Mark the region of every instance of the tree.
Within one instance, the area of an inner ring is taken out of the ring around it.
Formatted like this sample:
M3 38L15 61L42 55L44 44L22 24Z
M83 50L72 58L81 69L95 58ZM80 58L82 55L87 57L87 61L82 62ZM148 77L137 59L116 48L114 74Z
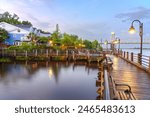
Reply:
M85 48L90 49L92 49L92 45L91 41L87 40L84 40L83 43L85 46Z
M14 24L12 25L16 24L14 25L23 24L32 26L31 22L27 21L21 21L23 22L19 21L19 16L17 14L13 14L13 15L8 12L4 12L3 14L0 14L0 22L6 22L10 24Z
M36 34L32 33L28 33L30 34L26 37L29 39L31 39L31 41L35 43L36 42L38 38Z
M37 41L41 43L45 43L44 44L48 43L49 39L48 37L38 37L38 40Z
M92 49L97 49L98 45L99 45L97 40L94 40L92 43Z
M61 34L59 32L55 31L51 34L51 38L54 44L61 44Z
M0 43L4 42L8 37L9 39L8 33L5 29L0 28Z
M74 41L72 36L66 33L64 33L62 41L62 44L65 46L74 46Z
M22 22L23 25L27 25L32 26L32 23L28 21L22 21Z

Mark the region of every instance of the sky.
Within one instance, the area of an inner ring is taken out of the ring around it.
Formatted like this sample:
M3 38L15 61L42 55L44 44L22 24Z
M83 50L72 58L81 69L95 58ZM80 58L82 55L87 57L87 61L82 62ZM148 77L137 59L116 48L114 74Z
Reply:
M106 40L110 41L111 37L111 32L115 32L116 37L120 38L121 42L141 42L138 34L139 26L138 22L134 22L134 26L137 31L136 33L132 35L128 33L128 31L132 21L138 19L143 23L144 27L144 42L150 42L150 0L0 0L0 13L7 11L13 14L13 13L17 14L20 18L20 20L27 20L31 22L35 28L39 28L46 31L52 32L55 30L56 24L59 24L60 31L63 33L65 32L70 34L74 34L84 39L94 40L97 39L100 43L101 39L103 42Z

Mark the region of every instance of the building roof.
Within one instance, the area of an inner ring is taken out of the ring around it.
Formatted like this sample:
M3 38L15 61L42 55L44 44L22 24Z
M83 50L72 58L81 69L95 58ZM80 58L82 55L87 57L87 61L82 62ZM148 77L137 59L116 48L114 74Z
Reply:
M22 34L29 34L30 32L21 28L18 27L11 24L9 24L5 22L0 22L0 28L6 29L5 30L9 33Z
M22 29L29 31L31 31L32 26L30 25L18 24L20 25L14 25Z

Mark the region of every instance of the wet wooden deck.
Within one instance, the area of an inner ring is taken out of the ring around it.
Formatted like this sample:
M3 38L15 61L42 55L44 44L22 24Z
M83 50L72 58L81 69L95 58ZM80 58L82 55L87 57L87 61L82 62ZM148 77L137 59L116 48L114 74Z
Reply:
M124 83L130 85L132 89L132 91L135 96L138 100L150 100L150 74L149 74L133 65L118 57L111 55L110 56L111 60L112 58L113 64L113 68L112 73L111 73L114 80L118 83Z

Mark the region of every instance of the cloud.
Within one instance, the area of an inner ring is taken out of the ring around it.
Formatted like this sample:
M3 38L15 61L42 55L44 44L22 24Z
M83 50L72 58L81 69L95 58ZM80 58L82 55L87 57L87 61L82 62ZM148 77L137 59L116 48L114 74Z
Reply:
M99 39L103 36L105 36L109 34L107 33L111 30L109 26L109 25L103 22L85 22L83 23L78 23L74 24L68 23L63 26L63 31L73 34L78 35L83 38L86 39L90 39L92 40ZM60 28L61 30L61 27Z
M130 12L117 14L115 17L117 18L124 19L122 21L124 22L128 20L131 20L140 19L138 20L143 19L141 20L145 19L149 19L150 17L150 9L142 7L138 7L133 10L131 11Z

